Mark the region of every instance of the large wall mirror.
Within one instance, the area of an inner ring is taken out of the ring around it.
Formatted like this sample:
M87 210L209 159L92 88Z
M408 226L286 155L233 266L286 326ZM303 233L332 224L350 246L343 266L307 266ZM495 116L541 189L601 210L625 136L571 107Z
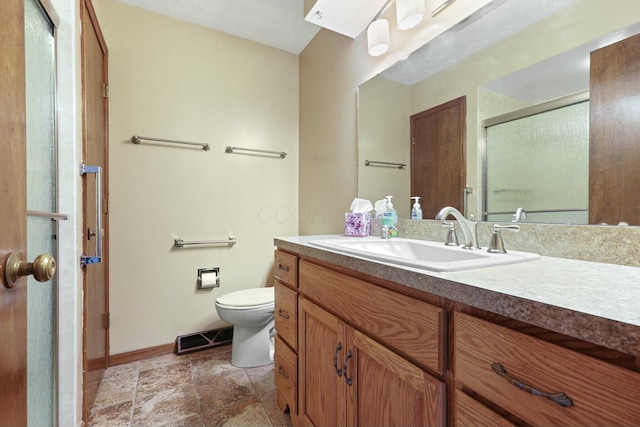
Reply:
M358 90L358 197L376 200L390 194L401 218L409 218L411 196L424 196L410 193L410 117L462 96L466 96L466 186L459 191L465 191L467 217L491 221L511 221L518 205L501 203L518 192L522 194L548 193L555 202L530 204L531 213L518 221L551 223L589 223L585 198L588 198L588 133L590 52L640 33L640 3L636 0L618 0L607 2L596 0L496 0L428 43L409 56L360 86ZM556 109L554 101L578 96L578 103L558 117L535 117L518 129L496 126L497 118L549 104L552 111ZM576 141L562 148L556 145L538 146L532 140L532 125L542 139L573 129ZM554 177L552 171L535 169L535 164L553 167L554 163L565 175ZM490 179L517 182L517 187L488 186ZM488 144L494 144L494 152L502 155L486 159ZM371 161L405 164L403 168L382 164L376 167ZM523 172L518 178L503 178L500 174ZM570 182L568 186L553 185L559 180ZM569 199L559 191L569 191L575 199ZM486 142L487 135L491 138L504 138ZM503 170L493 169L502 162ZM637 199L628 202L639 204Z

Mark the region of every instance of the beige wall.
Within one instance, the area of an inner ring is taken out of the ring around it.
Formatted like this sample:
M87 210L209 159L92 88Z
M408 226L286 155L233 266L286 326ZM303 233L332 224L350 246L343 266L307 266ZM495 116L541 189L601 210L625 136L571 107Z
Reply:
M410 197L410 129L409 122L411 102L411 87L381 78L374 78L359 86L358 95L358 197L374 202L392 194L394 207L400 218L409 218L412 204ZM404 169L384 166L364 166L365 160L407 164Z
M274 235L297 235L298 125L298 56L283 51L172 19L111 0L93 0L109 49L110 107L110 269L111 355L173 342L176 336L222 326L213 304L217 296L231 291L271 284ZM133 134L211 144L211 151L173 145L146 143L135 145L129 141ZM173 248L174 238L189 240L227 239L229 235L237 236L238 244L234 247ZM210 290L196 290L197 268L221 267L221 288ZM224 153L226 145L288 152L286 159Z

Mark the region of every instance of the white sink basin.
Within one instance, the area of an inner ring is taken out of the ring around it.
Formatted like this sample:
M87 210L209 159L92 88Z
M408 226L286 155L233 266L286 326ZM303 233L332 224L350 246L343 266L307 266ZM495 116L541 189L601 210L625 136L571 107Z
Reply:
M328 239L311 240L309 244L331 250L374 260L438 272L462 271L472 269L511 264L524 262L539 259L539 255L531 253L515 251L509 251L505 254L496 254L488 253L486 249L476 250L463 249L458 246L445 246L444 243L401 238L384 239L378 238L354 238Z

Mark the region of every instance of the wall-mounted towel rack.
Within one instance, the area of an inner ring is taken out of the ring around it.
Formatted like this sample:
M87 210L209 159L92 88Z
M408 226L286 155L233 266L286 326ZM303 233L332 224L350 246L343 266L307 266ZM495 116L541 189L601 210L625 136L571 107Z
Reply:
M234 236L229 236L228 240L210 240L190 241L186 241L180 238L175 238L174 243L175 247L180 248L191 246L214 245L222 245L231 247L237 244L237 238Z
M364 163L365 166L374 166L391 167L400 169L404 169L406 165L407 164L401 163L395 163L389 162L375 161L365 160Z
M148 137L135 135L131 137L131 142L135 144L140 144L141 140L155 141L171 143L176 144L188 145L197 146L201 146L204 151L209 151L210 149L209 144L203 143L189 142L160 138Z
M287 155L287 153L282 151L276 151L256 149L236 147L231 146L227 146L225 150L226 153L236 153L240 154L257 153L263 155L275 156L284 159Z

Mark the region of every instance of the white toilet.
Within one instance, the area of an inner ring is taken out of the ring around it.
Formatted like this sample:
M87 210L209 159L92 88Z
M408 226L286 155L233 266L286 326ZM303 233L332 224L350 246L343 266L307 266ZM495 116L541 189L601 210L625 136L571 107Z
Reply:
M274 288L269 286L264 288L254 288L231 292L217 297L215 305L217 313L221 319L233 325L232 356L232 365L244 368L262 366L273 362L274 352Z

